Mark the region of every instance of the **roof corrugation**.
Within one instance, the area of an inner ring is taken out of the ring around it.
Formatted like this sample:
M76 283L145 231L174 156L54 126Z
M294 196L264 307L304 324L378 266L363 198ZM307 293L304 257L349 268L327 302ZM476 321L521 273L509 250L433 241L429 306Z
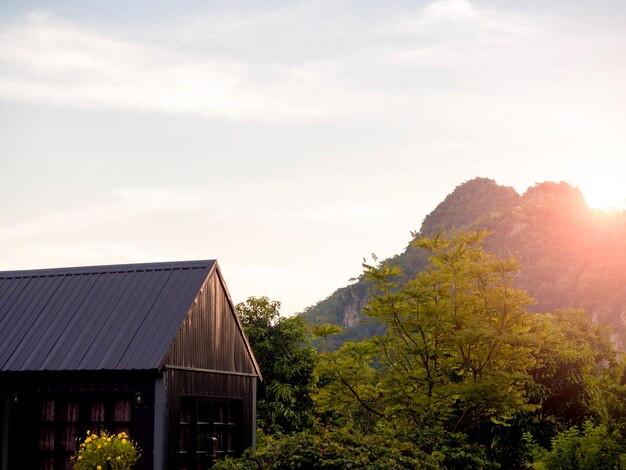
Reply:
M203 283L215 264L214 260L68 268L22 271L0 272L0 371L89 370L116 370L155 369L159 366Z

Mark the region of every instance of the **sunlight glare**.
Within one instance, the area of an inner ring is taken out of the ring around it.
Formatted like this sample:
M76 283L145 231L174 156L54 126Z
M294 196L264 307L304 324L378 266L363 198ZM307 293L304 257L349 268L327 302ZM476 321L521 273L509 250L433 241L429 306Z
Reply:
M622 188L617 188L604 182L600 182L590 185L585 185L580 187L588 206L593 209L598 209L606 211L622 211L626 210L626 189Z

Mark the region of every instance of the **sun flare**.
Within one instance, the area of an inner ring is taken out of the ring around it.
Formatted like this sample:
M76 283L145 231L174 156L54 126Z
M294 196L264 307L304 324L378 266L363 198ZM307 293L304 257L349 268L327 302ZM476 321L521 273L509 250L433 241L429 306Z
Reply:
M614 186L602 182L594 184L581 186L581 190L588 206L593 209L598 209L606 211L622 211L626 210L626 188L617 188Z

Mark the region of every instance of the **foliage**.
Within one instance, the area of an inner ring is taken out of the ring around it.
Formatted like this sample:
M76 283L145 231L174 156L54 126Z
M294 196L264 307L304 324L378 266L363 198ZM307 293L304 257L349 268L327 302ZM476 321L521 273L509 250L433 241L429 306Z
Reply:
M585 421L582 430L577 427L573 427L562 432L553 438L550 451L538 448L535 451L536 459L533 467L540 470L603 470L626 469L626 447L623 436L616 432L610 432L605 425L595 425L590 421Z
M522 244L527 260L540 257L529 272L542 281L531 280L510 255L499 257L489 253L503 251L502 234L487 238L486 232L458 231L425 238L416 233L406 254L373 266L364 264L365 272L358 284L369 289L362 311L373 325L378 325L377 334L361 340L335 340L347 328L324 322L310 329L320 351L317 365L318 387L314 397L317 424L293 435L273 435L261 439L257 451L248 451L244 460L228 460L223 468L338 468L555 469L626 468L626 358L615 349L611 331L578 308L562 308L546 314L532 313L533 299L518 286L528 281L552 302L577 284L562 281L576 272L559 272L553 252L564 256L571 247L561 246L551 236L549 228L539 229L545 243L534 254L531 240ZM542 220L558 228L566 246L572 241L563 220L576 220L583 204L578 191L562 183L535 187L518 202L533 201L533 205L512 208L516 222L532 226ZM501 213L491 220L499 231L507 227ZM595 295L614 296L609 288L597 289ZM404 272L409 256L417 272ZM549 279L555 279L556 296L550 293ZM612 281L610 288L620 290Z
M427 455L411 442L397 440L378 434L363 435L350 428L323 427L323 428L286 435L260 437L257 450L248 449L240 459L228 458L217 464L216 469L220 470L285 469L303 469L314 468L343 470L348 468L355 469L387 469L392 470L409 469L420 470L445 468L441 466L441 455Z
M531 372L535 387L543 392L539 398L543 415L550 416L552 421L557 420L563 428L579 425L588 419L598 419L604 422L608 417L611 404L607 401L612 397L607 392L611 385L619 381L619 371L617 353L610 339L609 332L606 327L591 322L581 309L556 310L553 314L537 315L532 333L537 346L534 354L538 362Z
M492 426L487 423L473 428L471 432L474 441L484 446L491 460L499 462L503 468L524 468L532 462L531 447L548 448L555 436L575 425L581 425L587 420L611 425L613 429L619 429L626 404L622 377L624 368L611 342L607 328L590 322L587 316L580 310L565 309L543 315L535 314L532 319L529 334L533 345L532 356L536 364L528 371L533 380L526 384L526 394L530 402L536 405L537 409L533 411L518 410L506 426ZM530 441L523 436L531 437L533 446L529 446Z
M399 285L400 269L383 264L377 267L365 265L367 277L376 290L364 313L387 325L386 334L357 343L349 342L336 351L322 353L319 368L320 377L333 378L314 397L321 411L332 411L361 425L365 430L381 419L400 427L409 426L442 425L451 432L466 431L482 422L505 423L518 411L534 409L525 396L525 387L530 378L528 372L535 363L530 353L532 344L528 335L531 317L523 308L532 301L525 293L512 287L514 276L519 267L513 259L495 259L483 251L481 247L486 233L466 233L447 238L442 235L429 239L419 239L412 243L431 252L431 269L420 274L415 279ZM324 332L313 330L315 335L324 336Z
M449 236L440 234L431 239L417 238L412 242L415 247L430 252L431 265L414 278L406 280L398 265L365 266L365 275L373 290L364 313L387 326L384 334L358 342L347 342L334 351L328 338L342 329L325 323L312 328L312 336L320 338L319 389L314 398L324 422L351 426L368 435L379 433L382 427L401 441L411 442L428 455L441 455L440 463L446 468L487 468L499 465L503 468L524 468L532 462L531 446L522 444L524 433L532 437L535 446L547 447L555 435L587 419L600 423L616 422L626 428L620 419L626 409L624 370L606 327L592 323L582 310L566 309L543 315L527 313L532 300L525 292L514 287L520 264L510 258L497 258L481 249L487 234L474 232L457 232Z
M398 432L385 426L377 427L374 432L364 433L350 426L340 427L325 426L317 427L298 433L268 436L260 433L257 450L249 449L238 459L228 458L218 463L216 468L224 470L281 469L312 468L337 469L353 468L370 469L424 469L493 470L500 467L490 461L485 451L481 446L468 442L467 436L461 433L450 433L440 428L428 427L417 429L408 429Z
M300 317L280 318L280 302L270 300L266 297L250 297L244 302L237 305L237 309L264 377L257 390L258 404L257 408L258 426L268 433L284 433L302 430L311 425L313 405L311 393L315 385L315 377L313 373L315 367L317 354L309 344L308 331L304 320Z
M75 470L95 470L114 469L126 470L131 469L140 458L141 452L135 442L130 439L125 433L113 434L104 431L99 434L91 434L88 430L86 440L80 445L80 449L72 456L71 461Z

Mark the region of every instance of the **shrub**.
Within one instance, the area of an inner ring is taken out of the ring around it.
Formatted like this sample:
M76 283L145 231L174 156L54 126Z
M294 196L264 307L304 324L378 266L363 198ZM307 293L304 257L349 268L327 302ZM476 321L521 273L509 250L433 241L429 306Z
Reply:
M87 430L87 436L84 442L80 444L80 449L72 456L71 461L75 470L128 470L132 468L139 458L142 453L136 443L130 439L126 433L122 432L118 434L110 434L104 431L99 434L92 434Z
M605 470L626 469L626 446L622 437L616 433L610 433L604 425L595 426L592 422L586 421L581 431L578 427L573 427L558 434L552 441L551 451L537 449L534 467L539 470Z
M400 470L404 469L421 470L441 468L438 459L426 454L410 443L397 441L387 436L375 435L362 435L349 428L341 429L326 427L315 431L307 431L285 435L261 436L257 450L247 450L240 459L228 458L218 464L216 468L222 470L243 470L298 469L317 468L329 470L357 469Z

